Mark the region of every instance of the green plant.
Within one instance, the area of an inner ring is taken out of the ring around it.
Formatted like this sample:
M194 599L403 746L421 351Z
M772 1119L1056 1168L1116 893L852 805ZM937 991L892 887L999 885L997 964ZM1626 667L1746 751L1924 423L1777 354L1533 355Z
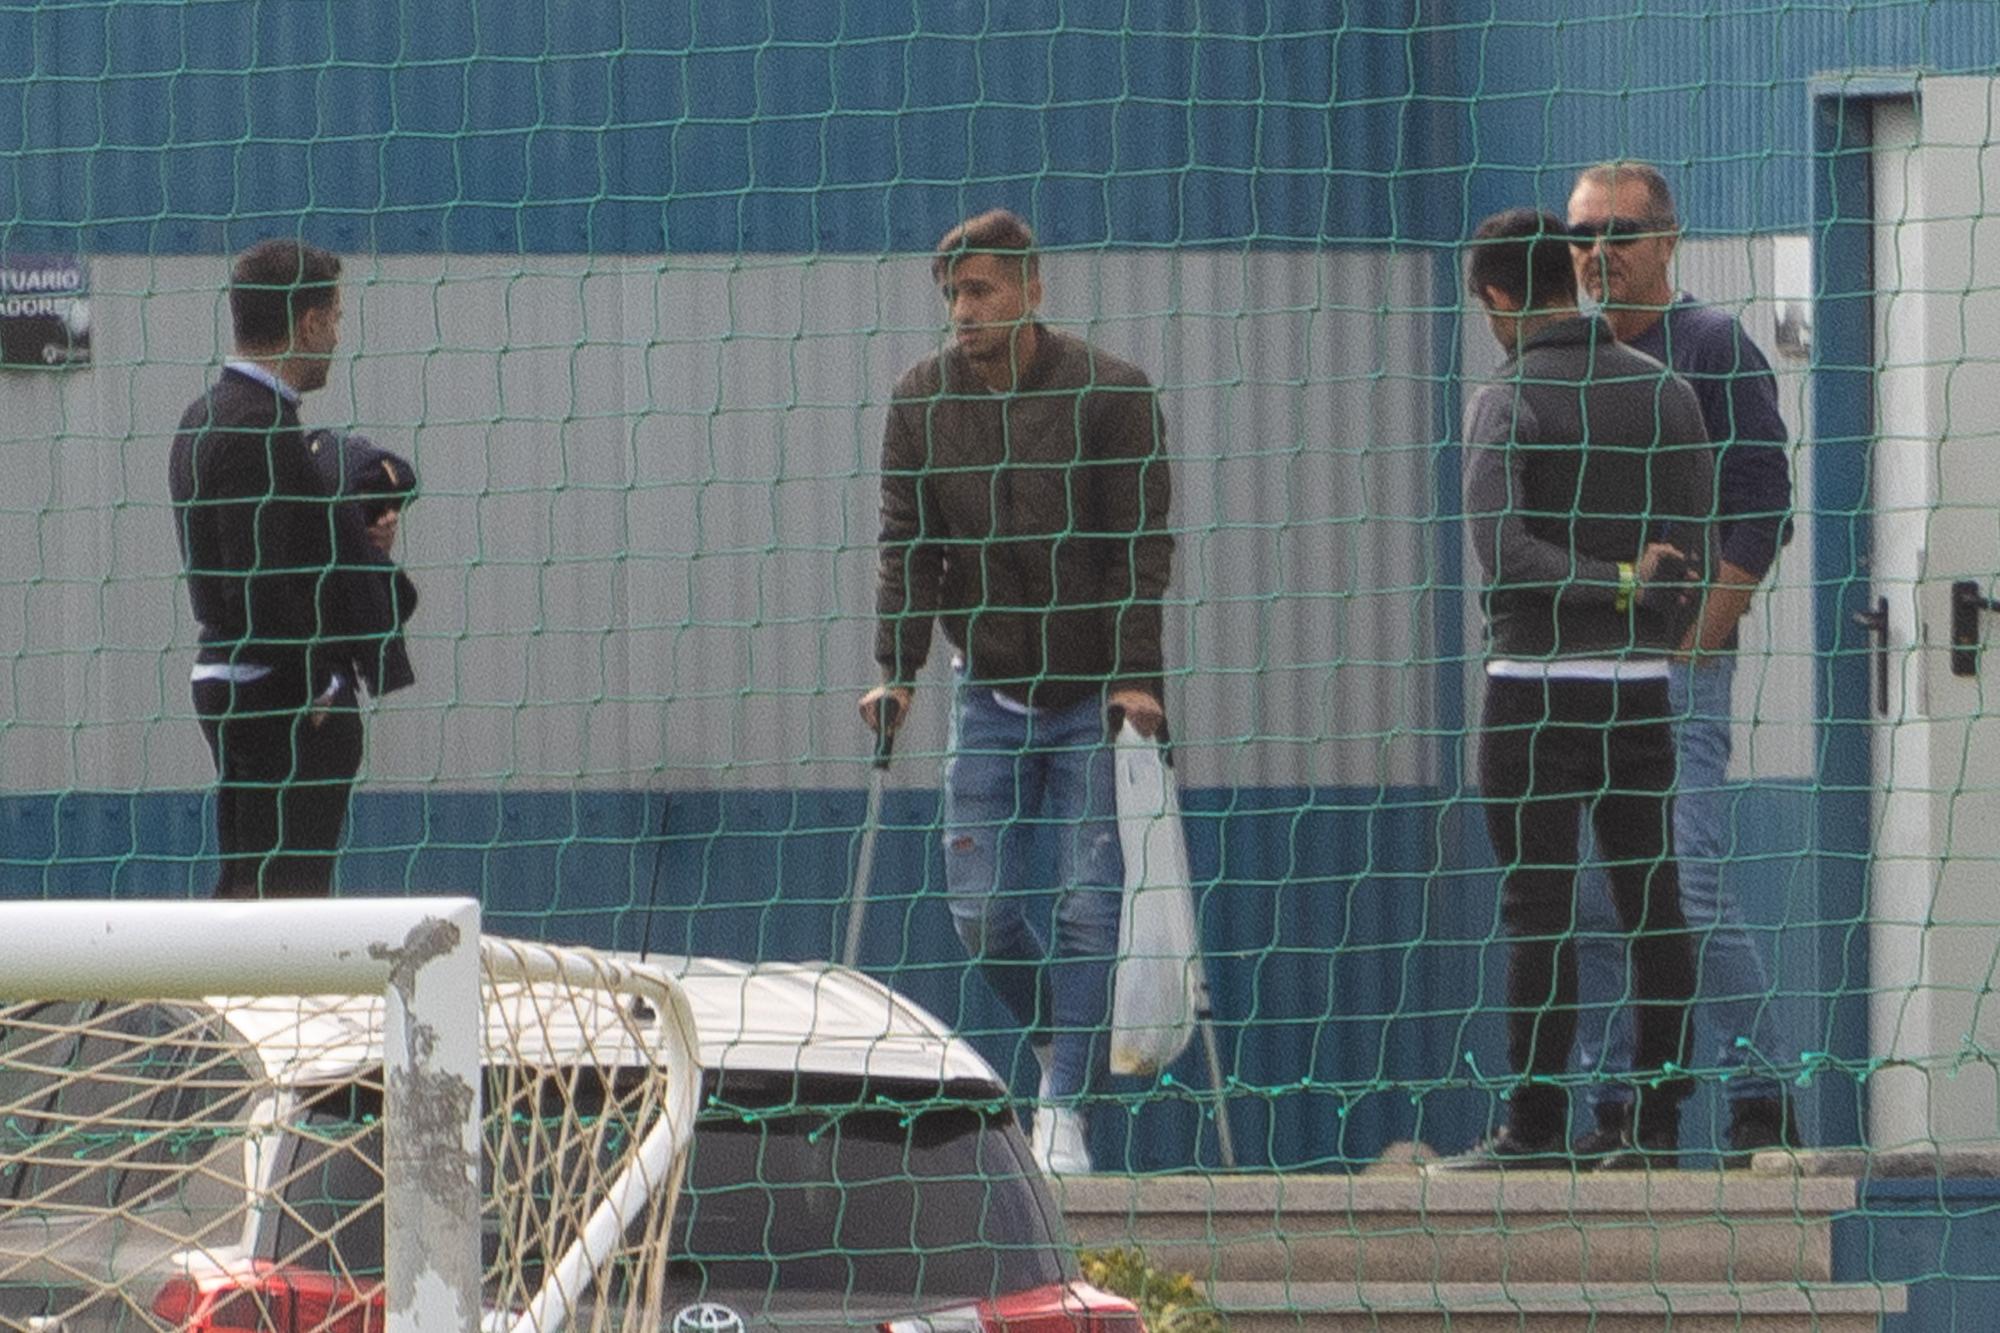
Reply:
M1083 1275L1093 1285L1131 1300L1137 1305L1150 1333L1225 1333L1227 1322L1208 1302L1191 1274L1166 1272L1149 1264L1141 1250L1133 1246L1082 1251L1078 1257Z

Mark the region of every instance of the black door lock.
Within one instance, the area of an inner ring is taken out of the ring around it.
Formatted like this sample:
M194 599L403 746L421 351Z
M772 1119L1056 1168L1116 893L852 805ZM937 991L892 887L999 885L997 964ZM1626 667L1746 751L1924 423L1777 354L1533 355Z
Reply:
M2000 602L1986 596L1977 582L1972 580L1957 580L1952 585L1951 643L1950 670L1955 676L1974 676L1978 674L1978 659L1981 646L1979 615L1985 611L2000 611Z

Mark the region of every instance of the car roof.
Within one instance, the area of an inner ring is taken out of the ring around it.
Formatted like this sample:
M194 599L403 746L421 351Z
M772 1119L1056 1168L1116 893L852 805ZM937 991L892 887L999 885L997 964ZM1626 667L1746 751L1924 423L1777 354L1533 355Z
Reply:
M648 961L679 981L693 1011L704 1066L714 1070L813 1074L978 1085L993 1095L1005 1095L1006 1083L977 1050L924 1008L864 972L831 963L745 962L713 958L651 955ZM613 954L622 961L637 961L638 954Z
M652 955L642 961L677 980L693 1014L702 1066L713 1070L793 1073L977 1085L1002 1096L1007 1085L978 1051L918 1004L858 970L820 963L749 963L714 958ZM337 1082L380 1067L384 1053L382 996L213 996L206 1002L255 1049L268 1074L281 1085ZM583 1063L611 1067L644 1062L639 1048L661 1019L650 1011L635 1017L629 1000L604 992L540 982L500 984L488 992L489 1045L524 1063L560 1066ZM638 954L607 954L624 963L641 962Z
M661 1016L650 1009L635 1014L630 997L550 983L508 982L489 988L486 1018L489 1054L503 1049L514 1063L556 1067L584 1064L613 1068L648 1063L645 1047L672 1047L668 1035L656 1031ZM344 1081L366 1071L379 1070L384 1058L385 999L380 995L326 996L212 996L205 1002L254 1049L267 1074L281 1085Z

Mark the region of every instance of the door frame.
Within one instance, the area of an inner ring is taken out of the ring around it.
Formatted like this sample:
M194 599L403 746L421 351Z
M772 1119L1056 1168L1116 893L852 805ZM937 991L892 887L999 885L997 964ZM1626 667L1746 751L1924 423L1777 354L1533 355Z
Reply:
M1874 110L1885 101L1921 104L1919 77L1912 74L1823 76L1810 81L1813 310L1810 386L1813 408L1811 524L1814 543L1815 728L1815 802L1811 833L1821 944L1814 957L1816 990L1826 998L1820 1048L1807 1043L1804 1094L1818 1123L1814 1141L1826 1145L1864 1145L1872 1064L1869 1033L1871 872L1874 778L1873 639L1857 616L1869 610L1873 592L1873 497L1871 484L1877 381L1873 192Z

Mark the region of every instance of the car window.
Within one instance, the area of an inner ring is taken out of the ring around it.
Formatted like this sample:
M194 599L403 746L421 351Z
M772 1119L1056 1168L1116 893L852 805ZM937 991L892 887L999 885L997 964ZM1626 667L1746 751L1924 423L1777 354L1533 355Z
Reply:
M913 1110L850 1105L844 1108L710 1111L697 1126L689 1176L672 1237L670 1278L676 1298L745 1300L770 1293L819 1294L836 1304L845 1298L929 1301L986 1297L1063 1280L1066 1274L1038 1193L1008 1134L1005 1108L949 1105Z
M162 1269L176 1251L226 1245L240 1237L248 1196L241 1163L248 1102L257 1088L231 1032L199 1004L93 1002L21 1003L0 1007L0 1231L0 1328L98 1329L152 1327L147 1315Z
M287 1142L279 1151L273 1190L280 1204L272 1240L264 1255L279 1262L360 1279L381 1277L383 1248L381 1096L378 1088L363 1084L348 1084L321 1090L311 1096L287 1134Z
M241 1199L241 1186L216 1173L194 1169L239 1138L254 1080L215 1016L193 1006L158 1003L61 1002L13 1005L0 1012L0 1198L36 1209L131 1207L150 1202L222 1204Z
M80 1016L96 1006L80 1002L12 1004L0 1009L0 1201L35 1196L40 1173L33 1153L46 1139L46 1117L52 1106L59 1073L72 1067Z

